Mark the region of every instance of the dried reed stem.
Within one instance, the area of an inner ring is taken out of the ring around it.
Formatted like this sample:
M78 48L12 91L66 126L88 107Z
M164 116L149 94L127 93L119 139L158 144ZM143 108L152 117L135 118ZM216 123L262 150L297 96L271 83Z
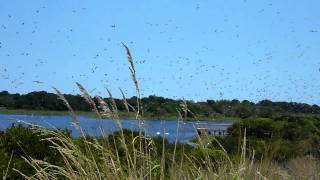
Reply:
M80 123L75 112L67 100L64 96L59 90L54 87L52 87L56 92L57 97L58 95L58 99L60 99L64 104L67 108L70 115L72 119L72 122L76 129L77 129L80 133L81 131Z
M102 119L102 118L97 108L95 103L92 99L88 92L80 83L76 82L76 84L81 92L83 97L85 100L91 107L94 111L98 117L98 119Z
M128 47L123 43L122 44L124 48L125 48L129 65L129 69L131 73L132 80L133 80L136 91L137 99L136 97L137 105L136 119L139 119L140 121L139 115L140 117L140 113L142 114L141 104L140 99L141 99L140 92L139 84L137 79L135 67L134 65L132 56Z

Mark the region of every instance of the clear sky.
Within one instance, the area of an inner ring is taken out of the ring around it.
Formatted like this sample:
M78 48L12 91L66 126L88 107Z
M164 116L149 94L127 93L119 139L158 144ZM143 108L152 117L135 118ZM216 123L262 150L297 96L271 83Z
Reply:
M154 94L171 98L183 98L195 100L218 99L233 99L257 101L264 99L270 99L276 101L293 101L320 104L320 0L314 0L174 0L114 0L56 0L52 1L36 0L2 0L0 4L0 90L22 93L43 90L52 92L51 85L66 93L79 93L74 82L78 81L94 94L106 96L106 87L112 90L115 96L119 97L118 87L124 89L129 97L135 94L127 66L126 55L121 43L126 43L131 50L134 58L143 96Z

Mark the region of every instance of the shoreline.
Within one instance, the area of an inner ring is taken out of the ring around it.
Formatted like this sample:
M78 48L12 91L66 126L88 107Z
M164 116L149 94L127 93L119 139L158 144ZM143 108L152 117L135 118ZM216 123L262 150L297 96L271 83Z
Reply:
M69 116L69 112L67 111L63 111L43 110L38 110L18 109L0 109L0 114L7 115L27 115L58 116ZM146 113L143 117L144 120L152 120L156 121L159 120L172 120L174 121L178 119L178 117L170 114L162 116L158 116L156 117ZM217 117L213 119L212 117L201 117L201 116L197 119L200 121L214 121L216 122L229 121L231 122L239 120L239 118L229 117ZM92 118L96 118L96 114L94 112L84 111L75 111L78 117L79 116L83 116ZM133 113L123 112L119 112L121 119L134 120L135 120L135 114ZM194 118L186 118L188 119L184 119L184 121L193 121L198 120Z

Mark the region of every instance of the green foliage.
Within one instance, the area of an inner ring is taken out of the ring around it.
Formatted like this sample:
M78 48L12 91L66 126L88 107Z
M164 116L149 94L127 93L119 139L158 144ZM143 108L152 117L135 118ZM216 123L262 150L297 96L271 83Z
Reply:
M254 118L242 120L234 123L228 130L229 135L225 137L221 137L220 141L229 152L235 153L239 152L239 143L246 132L248 148L249 153L255 151L255 153L257 158L269 157L278 161L285 161L293 158L311 154L315 156L320 156L320 143L319 118L313 117L315 118L299 116L301 117L293 116L284 116L271 119L269 118Z
M70 138L70 131L60 131L56 134L60 136L59 138L50 133L44 134L21 125L11 127L0 133L0 175L3 176L8 168L8 173L6 177L9 179L18 179L22 176L13 169L16 169L28 176L32 176L36 171L23 158L31 158L44 161L58 167L69 169L62 158L61 151L70 155L75 164L70 167L76 172L78 167L75 167L78 163L89 168L97 168L101 170L109 170L108 176L112 177L112 169L105 169L108 164L109 158L113 159L116 166L122 169L120 177L131 177L130 173L133 169L127 165L128 157L140 156L135 161L135 171L140 171L143 167L146 159L150 164L150 168L153 168L151 177L156 178L162 177L167 179L174 178L198 177L213 178L210 176L228 178L253 177L258 177L256 171L260 172L271 177L278 177L277 171L278 167L269 163L264 167L257 167L257 163L271 162L272 158L276 162L281 162L290 161L292 167L291 161L298 157L304 157L311 154L315 157L319 156L320 135L318 130L319 124L319 119L306 117L283 117L274 119L265 118L249 119L243 120L236 123L229 130L229 135L225 137L218 137L206 147L199 146L195 148L185 144L172 144L160 137L151 138L147 137L141 132L134 132L125 129L107 136L98 138L92 137ZM255 159L253 165L243 154L243 147L247 152L248 156L254 154ZM318 162L314 160L310 172L315 172L319 168L317 164ZM305 169L299 176L310 175L309 169ZM61 133L65 139L60 140ZM92 173L105 173L96 171ZM62 142L68 143L63 146ZM246 131L246 138L243 137ZM164 176L161 171L165 172ZM46 138L50 138L51 142Z
M35 171L25 160L30 158L44 161L54 165L61 166L65 165L60 152L56 149L52 147L56 146L52 143L62 144L52 136L51 142L44 139L51 138L51 135L44 135L36 132L30 127L25 127L20 124L18 125L14 125L2 132L0 130L0 177L3 177L8 167L8 173L6 177L10 179L17 179L22 178L20 174L13 169L16 169L28 176L34 175ZM139 148L141 141L143 149L150 146L152 154L150 154L154 161L160 162L162 155L162 148L166 149L165 159L167 160L165 166L168 169L173 156L174 148L176 152L175 156L177 161L183 157L182 152L190 152L192 148L191 146L184 144L172 144L160 137L148 138L142 133L132 131L123 129L124 141L123 140L120 131L114 133L107 136L107 138L102 137L98 138L90 137L85 137L73 138L72 141L84 155L93 156L99 165L103 165L104 159L101 159L107 151L111 153L117 153L123 166L126 166L126 154L125 147L129 148L129 152L133 157L135 150ZM70 131L63 130L65 131L60 131L66 138L70 137ZM98 143L102 146L98 148L95 146L88 151L88 145L92 145ZM101 148L108 150L105 152L101 152ZM143 138L137 138L140 134ZM11 163L10 161L11 155L12 156Z
M241 102L237 100L208 100L205 102L199 102L187 101L188 108L199 117L203 119L208 119L228 117L242 118L257 117L273 118L280 117L284 115L299 115L303 114L314 115L320 115L320 107L316 105L310 105L302 103L286 102L274 102L267 100L265 100L255 103L245 100ZM32 92L24 95L16 94L11 94L6 91L2 91L0 94L0 107L11 109L49 110L62 111L67 110L61 101L58 100L55 94L42 91L38 92ZM176 109L180 106L182 100L177 100L151 95L151 96L142 98L141 100L144 112L153 118L176 117L177 113ZM90 107L80 95L74 95L66 94L65 96L69 103L73 108L74 110L81 111L91 111ZM126 111L125 107L121 99L114 99L117 107L119 111ZM131 105L136 108L136 97L134 96L126 100ZM193 118L192 114L188 112L188 118ZM96 100L95 100L97 107L100 108ZM104 99L106 102L110 99Z
M37 159L47 161L53 164L57 165L61 165L63 162L57 150L49 147L54 145L47 141L42 141L42 139L47 137L40 136L36 134L29 128L26 128L20 124L18 125L13 125L4 132L0 132L0 174L5 172L9 164L9 169L8 173L7 178L12 179L17 179L21 177L18 173L12 170L13 168L19 170L26 175L30 175L34 173L33 168L22 159L31 157ZM70 135L70 131L60 131L69 137ZM12 155L12 159L10 165L9 162Z

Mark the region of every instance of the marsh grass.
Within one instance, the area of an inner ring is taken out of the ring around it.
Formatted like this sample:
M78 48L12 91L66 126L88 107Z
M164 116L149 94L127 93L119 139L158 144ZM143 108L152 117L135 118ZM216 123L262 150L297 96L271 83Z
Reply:
M140 97L140 89L135 68L133 63L133 59L129 49L125 44L122 44L125 49L127 56L132 80L137 93L136 106L129 104L122 90L120 89L123 98L123 102L128 112L134 112L136 120L140 122L140 129L138 133L133 132L125 134L121 124L120 116L115 102L112 95L111 91L107 90L110 99L106 101L99 97L95 97L96 102L98 102L98 108L94 100L80 83L76 83L83 97L91 107L97 118L107 117L115 121L118 129L118 136L109 136L105 129L99 127L102 135L102 139L98 139L93 137L88 138L81 128L81 125L76 114L63 95L59 90L55 89L58 97L65 105L68 109L74 125L81 134L81 138L75 140L58 131L54 131L37 126L31 125L33 131L43 137L42 141L48 141L53 145L49 147L57 150L63 160L63 166L57 166L43 160L38 160L31 157L24 157L24 160L34 169L35 173L31 176L26 175L17 169L13 169L26 179L120 179L235 179L291 179L292 177L311 178L320 178L314 174L319 171L319 163L315 160L311 159L314 164L306 164L305 169L301 170L299 165L304 162L310 162L310 159L299 159L291 162L287 168L281 167L276 163L268 160L255 161L254 153L248 154L247 147L247 139L245 135L240 141L241 144L239 154L235 156L230 155L215 138L215 142L219 145L218 148L208 148L208 142L198 135L198 145L192 153L186 151L183 146L178 147L178 139L175 140L173 151L169 150L165 144L165 139L162 139L162 146L157 146L155 140L146 136L146 132L147 128L144 124L142 117L143 113ZM197 120L197 116L189 110L186 102L182 101L180 106L177 110L178 119L177 134L184 127L180 126L190 113ZM10 162L7 166L9 170ZM298 172L302 174L295 174Z

